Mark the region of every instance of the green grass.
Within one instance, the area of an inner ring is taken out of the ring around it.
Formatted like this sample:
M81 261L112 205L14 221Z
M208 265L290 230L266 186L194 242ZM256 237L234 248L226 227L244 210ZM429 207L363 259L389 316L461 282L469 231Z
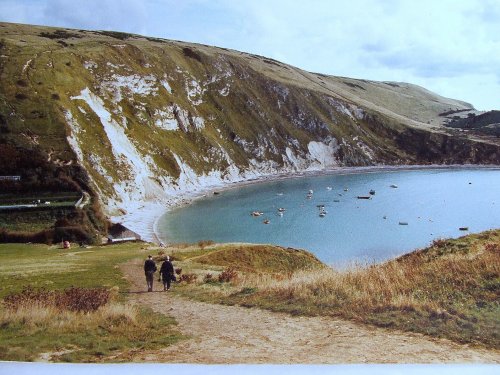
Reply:
M90 314L75 314L65 318L65 311L51 312L57 316L47 322L43 318L39 318L36 308L28 313L28 318L19 318L0 306L0 316L2 320L0 334L0 360L31 361L37 359L41 353L69 350L69 352L55 357L56 361L72 362L121 361L130 360L132 354L140 351L163 348L181 339L181 335L175 330L175 319L146 309L141 309L131 318L120 312L103 317ZM58 246L15 244L0 244L0 299L10 294L19 292L28 285L38 288L56 290L72 287L105 287L113 290L127 291L128 285L117 265L138 257L144 257L148 245L139 242L84 248L62 249ZM126 308L125 294L117 292L114 304ZM67 321L67 325L54 325L58 320Z
M197 263L214 265L248 272L281 273L285 274L301 270L323 269L324 265L319 260L310 253L302 250L290 249L275 246L263 245L241 245L239 246L230 246L198 256L191 257L190 259Z
M117 265L134 258L143 256L147 250L147 244L137 242L103 246L96 246L85 248L74 247L70 249L62 249L60 244L52 245L0 244L0 298L7 294L20 291L24 286L29 285L36 287L45 287L49 289L59 289L72 286L87 287L93 287L102 286L108 288L116 286L125 291L128 285Z

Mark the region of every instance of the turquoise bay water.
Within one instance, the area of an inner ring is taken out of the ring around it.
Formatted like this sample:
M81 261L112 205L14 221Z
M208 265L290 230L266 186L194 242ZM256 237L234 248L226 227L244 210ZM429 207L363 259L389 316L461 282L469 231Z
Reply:
M160 219L158 227L160 236L170 242L195 242L209 239L218 242L237 242L268 243L309 250L325 263L340 267L355 262L380 262L428 245L436 238L448 238L500 227L500 169L448 169L432 170L417 170L333 175L297 178L261 183L225 191L220 194L201 199L188 206L167 213ZM368 196L371 189L376 190L369 200L357 199L357 196ZM327 215L320 217L318 205L324 205ZM254 211L264 212L262 216L254 217L249 214ZM280 206L286 209L282 217L277 214ZM312 198L305 197L309 190L313 190ZM459 227L468 227L469 231L460 231ZM270 220L269 224L262 223L266 219Z

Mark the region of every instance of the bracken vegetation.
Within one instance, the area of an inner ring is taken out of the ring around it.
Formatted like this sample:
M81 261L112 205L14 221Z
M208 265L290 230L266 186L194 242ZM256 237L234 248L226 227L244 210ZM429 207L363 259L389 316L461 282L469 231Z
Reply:
M58 309L63 310L86 312L95 311L100 307L106 305L110 299L110 291L104 288L81 288L73 287L63 290L55 290L49 291L45 289L35 289L30 286L26 286L22 292L8 295L4 299L4 303L6 307L13 310L17 310L21 308L28 308L33 305L37 305L45 307L54 307Z

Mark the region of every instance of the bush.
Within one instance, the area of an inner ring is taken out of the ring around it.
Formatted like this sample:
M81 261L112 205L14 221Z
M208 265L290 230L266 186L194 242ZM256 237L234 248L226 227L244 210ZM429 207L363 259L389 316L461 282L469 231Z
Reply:
M236 279L238 275L234 268L228 268L221 273L218 278L219 282L230 282Z
M189 57L198 61L198 62L202 62L202 58L201 58L200 54L191 49L192 48L185 47L184 49L183 47L183 52L184 56Z
M95 311L100 307L106 305L110 299L110 291L103 288L82 288L72 287L64 290L50 291L43 289L38 289L28 286L23 289L20 293L12 294L5 297L4 302L6 307L15 310L19 308L31 305L47 306L52 306L62 310L85 312Z
M197 275L195 274L184 274L180 276L179 281L180 282L184 282L188 283L188 284L196 281L197 279Z
M54 237L54 230L50 229L43 230L35 233L26 232L22 231L9 231L4 229L0 229L0 243L31 243L29 242L52 244Z
M215 277L214 279L213 274L207 273L204 277L203 281L205 282L203 283L211 283L215 282Z
M76 33L67 31L65 30L59 29L52 32L41 32L38 36L50 39L59 39L78 38L82 38L82 36Z

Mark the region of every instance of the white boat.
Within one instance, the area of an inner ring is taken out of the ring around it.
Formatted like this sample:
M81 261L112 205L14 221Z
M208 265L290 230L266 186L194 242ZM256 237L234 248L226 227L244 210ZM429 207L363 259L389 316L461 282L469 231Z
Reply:
M263 212L253 211L251 214L251 216L257 217L263 215Z
M278 208L279 213L280 212L282 212L286 211L286 209L282 207Z
M332 189L332 187L328 186L326 189L329 191L333 190Z
M278 212L278 216L283 217L284 213L283 215L283 212Z

